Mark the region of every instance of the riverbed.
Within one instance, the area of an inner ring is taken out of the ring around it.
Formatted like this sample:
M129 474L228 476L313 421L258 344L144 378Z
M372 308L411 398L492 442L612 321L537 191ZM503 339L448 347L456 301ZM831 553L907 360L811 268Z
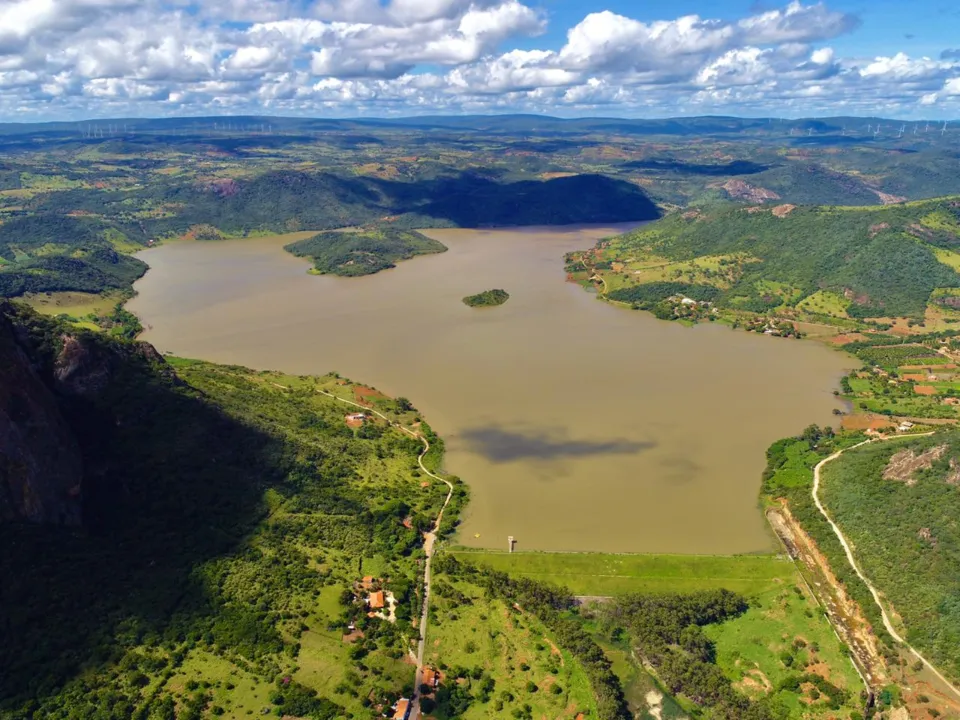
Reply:
M483 231L459 230L429 231L450 251L403 262L395 269L359 279L308 275L309 264L282 251L285 238L171 243L141 254L152 270L135 285L139 295L127 305L148 328L143 337L162 351L188 357L303 374L321 374L333 370L392 395L408 397L447 442L445 469L468 482L473 496L457 541L467 545L507 549L507 536L515 536L518 549L727 554L771 551L773 544L758 507L758 492L768 444L814 423L830 424L837 403L832 394L851 359L816 343L765 337L712 324L686 327L605 303L564 279L563 253L587 247L622 228L589 227ZM499 308L469 308L460 299L493 287L506 289L511 299Z

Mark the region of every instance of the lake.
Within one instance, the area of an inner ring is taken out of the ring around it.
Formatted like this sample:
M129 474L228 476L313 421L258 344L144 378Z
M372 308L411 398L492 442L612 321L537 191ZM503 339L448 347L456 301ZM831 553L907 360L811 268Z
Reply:
M563 253L588 247L619 229L590 227L483 231L459 230L430 231L450 252L403 261L396 269L360 279L307 275L309 264L281 250L290 237L214 242L175 242L142 253L152 270L135 286L139 294L128 306L148 328L143 338L165 353L301 374L335 372L412 401L447 442L446 469L469 483L473 495L458 540L465 545L506 548L508 535L516 536L518 549L726 554L770 551L774 546L758 507L758 492L768 444L814 423L829 424L837 402L832 394L851 359L816 343L765 337L711 324L686 327L605 303L564 279ZM468 308L461 298L491 288L507 289L511 300L497 308Z

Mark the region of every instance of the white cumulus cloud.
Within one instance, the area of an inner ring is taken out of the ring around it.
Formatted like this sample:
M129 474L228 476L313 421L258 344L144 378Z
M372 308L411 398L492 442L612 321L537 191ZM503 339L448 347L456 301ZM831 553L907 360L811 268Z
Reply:
M860 31L858 18L821 2L793 0L775 8L724 19L712 17L707 3L703 14L653 18L643 9L617 12L587 2L579 20L546 36L550 16L536 0L0 0L0 117L43 118L233 112L380 114L511 111L630 114L668 115L689 112L797 114L853 112L956 112L960 107L960 54L946 47L937 59L909 55L895 47L884 57L843 57L828 43L840 35Z

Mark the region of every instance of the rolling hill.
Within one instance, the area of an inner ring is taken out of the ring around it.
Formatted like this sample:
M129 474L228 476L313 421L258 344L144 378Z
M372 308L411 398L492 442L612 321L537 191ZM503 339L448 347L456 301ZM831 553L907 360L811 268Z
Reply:
M922 318L932 298L947 306L960 286L956 251L960 249L960 200L954 197L875 208L818 206L715 206L678 213L620 237L602 243L589 261L607 279L610 299L640 304L649 309L667 297L678 293L713 302L720 308L758 312L796 309L851 318L892 317ZM568 267L576 270L576 259Z

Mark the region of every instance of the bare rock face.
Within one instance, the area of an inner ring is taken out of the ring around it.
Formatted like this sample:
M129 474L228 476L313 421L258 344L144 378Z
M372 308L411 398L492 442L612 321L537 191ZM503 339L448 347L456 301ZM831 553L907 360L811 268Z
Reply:
M18 520L75 526L81 524L81 486L82 468L81 453L76 439L60 411L54 396L35 371L26 352L19 344L12 327L5 317L0 316L0 521Z
M70 335L65 335L61 338L63 347L56 359L54 367L54 380L57 391L67 396L94 397L101 393L108 385L113 375L115 359L110 353L96 346Z

